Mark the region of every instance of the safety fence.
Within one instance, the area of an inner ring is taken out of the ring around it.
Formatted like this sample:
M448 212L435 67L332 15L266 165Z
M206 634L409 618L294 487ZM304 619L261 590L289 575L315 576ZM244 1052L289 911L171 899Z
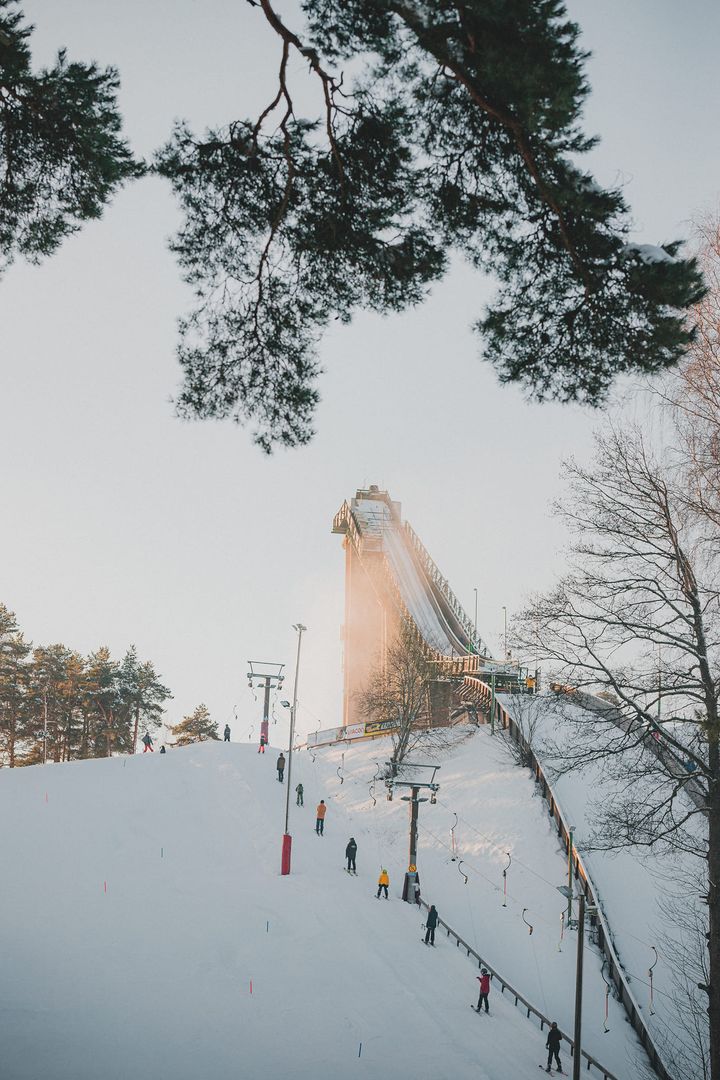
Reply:
M477 634L477 629L473 621L471 621L454 592L423 544L419 537L407 521L402 523L411 544L418 556L424 571L428 579L435 584L444 597L464 631L468 639L473 645L477 652L487 657L491 655L490 650Z
M438 925L444 929L448 937L454 939L457 947L464 949L468 957L472 956L477 962L479 968L484 968L492 975L495 985L500 987L500 991L504 995L506 991L516 1007L524 1009L528 1019L533 1018L538 1020L541 1031L551 1026L551 1020L533 1005L496 971L488 961L482 958L478 952L469 945L442 919L438 917ZM581 1056L589 1071L593 1067L604 1080L619 1080L616 1076L602 1065L595 1057L581 1048ZM558 1029L563 1040L569 1044L571 1056L575 1055L573 1040L566 1034L562 1030ZM421 899L419 904L427 910L430 906Z

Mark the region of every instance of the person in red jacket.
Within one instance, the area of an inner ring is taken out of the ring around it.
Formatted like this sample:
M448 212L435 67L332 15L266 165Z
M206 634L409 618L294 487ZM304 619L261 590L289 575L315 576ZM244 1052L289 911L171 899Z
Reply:
M490 976L488 970L483 968L480 976L477 978L480 984L480 992L477 1007L477 1011L480 1011L484 1001L484 1004L486 1013L489 1012L488 998L490 987Z

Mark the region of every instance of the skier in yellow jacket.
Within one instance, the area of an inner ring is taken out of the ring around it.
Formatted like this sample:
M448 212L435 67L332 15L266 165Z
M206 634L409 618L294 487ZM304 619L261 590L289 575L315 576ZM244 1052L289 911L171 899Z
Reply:
M387 870L383 868L378 880L378 889L376 898L380 899L381 890L384 890L385 899L389 899L388 894L389 878Z

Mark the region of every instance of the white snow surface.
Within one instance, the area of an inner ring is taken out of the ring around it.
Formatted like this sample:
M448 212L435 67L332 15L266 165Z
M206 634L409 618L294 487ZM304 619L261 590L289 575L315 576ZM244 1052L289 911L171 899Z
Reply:
M389 563L404 602L424 640L433 648L444 655L450 656L458 651L459 646L451 642L445 626L428 594L428 590L409 549L406 534L392 518L389 507L383 501L354 499L352 510L364 534L380 538Z
M546 1035L493 986L490 1017L470 1011L477 998L476 965L440 931L435 950L421 943L421 913L399 900L408 847L408 807L398 796L388 803L381 783L368 795L376 764L390 757L388 740L293 753L292 785L304 781L305 807L291 806L293 873L279 876L286 789L276 781L275 754L239 744L208 743L151 755L0 771L4 918L0 922L0 1032L3 1080L225 1080L233 1077L323 1080L400 1074L419 1080L504 1080L538 1072ZM565 862L554 828L527 772L513 764L502 736L454 730L439 761L440 801L421 805L418 863L423 895L455 929L528 998L570 1031L574 996L575 935L558 944ZM640 1080L642 1053L620 1007L611 1000L609 1035L602 1032L604 993L596 951L587 946L583 1045L622 1080ZM358 843L358 877L344 873L344 849L351 834ZM315 806L321 797L329 804L324 838L314 834ZM390 873L390 902L374 898L381 866ZM451 860L451 829L458 814L455 838L468 883ZM502 869L511 851L507 907L502 906Z

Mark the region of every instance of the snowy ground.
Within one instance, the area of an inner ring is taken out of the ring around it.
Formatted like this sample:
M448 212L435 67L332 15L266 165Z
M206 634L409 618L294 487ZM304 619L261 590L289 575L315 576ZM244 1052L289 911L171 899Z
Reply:
M5 870L0 935L0 1032L3 1080L222 1080L232 1077L328 1080L401 1072L419 1080L501 1080L537 1072L546 1039L524 1013L492 991L490 1018L469 1011L478 991L473 963L441 935L434 951L420 943L420 916L398 898L407 858L407 803L386 801L380 784L374 807L367 786L389 746L382 740L360 746L293 755L294 782L305 782L305 808L292 808L293 874L278 876L285 790L275 779L275 754L236 744L206 744L158 755L0 771L1 859ZM564 861L546 813L524 771L512 765L501 743L482 731L455 746L442 762L440 802L421 806L420 869L424 896L524 994L570 1028L575 944L572 934L557 949ZM636 1037L613 1002L608 1035L602 1034L602 985L594 952L587 952L585 1046L622 1080L640 1078ZM455 811L460 821L454 832L469 880L465 886L447 847ZM345 843L352 833L358 842L358 878L343 872ZM391 902L375 900L375 884L381 864L391 872ZM314 807L321 796L329 805L324 838L314 835ZM506 909L501 889L504 850L513 850ZM520 916L523 906L535 929L531 937Z

